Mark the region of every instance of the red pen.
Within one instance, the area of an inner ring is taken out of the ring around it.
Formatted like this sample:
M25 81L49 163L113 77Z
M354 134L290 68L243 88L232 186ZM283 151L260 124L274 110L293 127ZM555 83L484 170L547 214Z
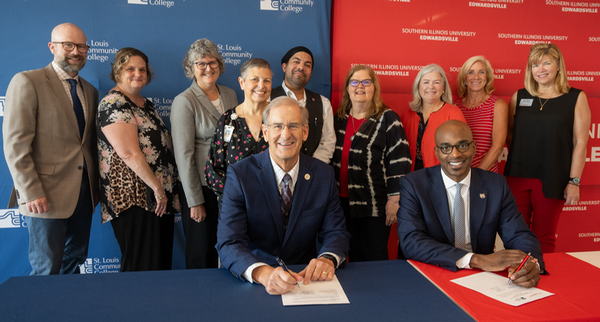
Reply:
M529 252L525 258L522 261L516 270L513 274L521 270L523 266L527 263L530 258L531 253ZM512 279L509 278L508 284L512 284Z

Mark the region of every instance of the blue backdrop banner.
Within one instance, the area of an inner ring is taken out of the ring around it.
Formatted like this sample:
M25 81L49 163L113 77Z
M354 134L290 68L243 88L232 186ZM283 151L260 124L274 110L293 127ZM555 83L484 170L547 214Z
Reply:
M6 0L0 6L4 14L0 22L0 43L4 47L0 54L0 119L4 106L5 93L12 76L21 71L42 68L49 64L53 58L48 46L52 29L60 23L71 22L77 25L86 33L89 49L86 66L79 74L99 89L100 98L115 85L108 77L115 53L122 47L134 47L146 53L157 78L142 91L142 95L150 98L168 126L173 98L189 87L191 81L186 78L181 63L189 46L197 39L207 38L216 43L226 63L225 72L218 82L235 90L239 101L243 102L243 94L238 83L239 69L242 63L251 58L263 58L270 62L274 73L273 86L279 86L284 79L280 63L281 58L290 48L301 45L310 48L315 58L313 75L307 88L329 97L331 89L330 45L331 0L195 0L105 0L101 1L83 0L76 1ZM0 283L12 276L28 275L31 269L27 260L28 234L25 221L16 209L0 209ZM98 207L93 220L88 258L82 269L82 273L110 273L119 271L120 252L110 225L101 225ZM4 151L0 148L0 208L6 208L12 187L12 180L4 158ZM183 252L184 238L179 216L175 216L176 225L174 249L173 269L185 268Z

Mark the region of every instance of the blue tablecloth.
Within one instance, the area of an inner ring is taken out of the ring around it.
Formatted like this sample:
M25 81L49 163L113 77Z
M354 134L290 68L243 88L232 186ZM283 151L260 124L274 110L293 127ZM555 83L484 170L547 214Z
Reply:
M473 321L470 317L410 265L405 261L377 261L375 262L350 263L336 273L351 304L284 307L280 296L269 296L262 285L246 283L236 278L224 269L184 270L85 275L28 277L12 277L0 286L0 321L211 321L433 321Z

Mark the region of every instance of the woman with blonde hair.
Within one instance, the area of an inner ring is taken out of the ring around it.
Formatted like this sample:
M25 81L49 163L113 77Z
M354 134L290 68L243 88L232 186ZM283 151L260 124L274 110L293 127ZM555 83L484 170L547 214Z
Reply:
M475 56L468 59L463 65L458 75L458 97L455 101L456 106L461 110L473 134L473 138L478 146L471 166L499 173L499 168L497 160L503 150L507 135L508 119L508 107L507 102L491 93L495 90L493 84L494 78L492 66L483 56Z
M589 106L584 92L569 86L564 60L560 49L554 44L539 43L531 46L525 76L525 88L514 93L509 104L509 136L507 141L509 153L504 173L521 212L527 223L540 241L543 253L554 252L556 239L555 234L559 218L563 205L576 205L580 197L579 185L585 162L588 135L591 119Z

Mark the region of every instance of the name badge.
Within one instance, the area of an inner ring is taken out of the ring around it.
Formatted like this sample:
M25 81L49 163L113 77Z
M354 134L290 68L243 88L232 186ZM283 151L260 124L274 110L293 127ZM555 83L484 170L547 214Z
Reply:
M234 127L229 125L225 125L224 134L224 141L226 142L230 142L233 133Z
M519 105L519 106L523 106L528 107L532 106L533 102L533 99L529 98L531 99L521 99Z

